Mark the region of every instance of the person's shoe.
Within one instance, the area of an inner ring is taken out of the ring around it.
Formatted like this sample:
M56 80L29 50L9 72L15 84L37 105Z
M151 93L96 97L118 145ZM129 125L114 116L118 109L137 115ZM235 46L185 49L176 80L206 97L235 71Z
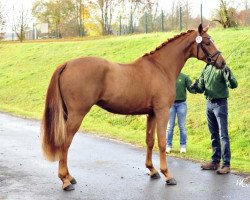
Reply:
M171 147L167 147L166 149L166 153L170 153L172 148Z
M201 168L204 170L216 170L220 167L220 163L216 163L210 162L209 163L205 163L201 165Z
M220 167L217 171L216 170L217 174L225 174L230 173L230 166L224 166Z
M186 153L186 147L181 147L180 149L180 153Z

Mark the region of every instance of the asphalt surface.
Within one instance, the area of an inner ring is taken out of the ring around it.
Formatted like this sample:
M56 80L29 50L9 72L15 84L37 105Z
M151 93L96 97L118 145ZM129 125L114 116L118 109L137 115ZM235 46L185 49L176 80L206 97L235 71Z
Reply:
M242 181L244 177L232 174L222 176L217 174L213 171L202 171L199 164L192 162L174 158L168 157L168 164L171 171L178 183L177 186L166 186L162 174L160 179L152 180L148 177L146 168L144 166L145 154L145 150L137 148L127 144L82 133L78 133L75 137L70 149L68 165L71 173L76 179L78 183L75 186L75 190L68 192L64 192L61 188L62 183L57 176L58 162L48 162L42 157L39 133L41 124L37 121L27 120L0 113L0 200L9 199L47 199L64 199L111 200L123 200L127 199L140 200L183 199L187 200L206 199L210 200L223 199L230 199L245 200L250 199L250 185ZM159 159L158 154L154 154L154 164L159 170Z

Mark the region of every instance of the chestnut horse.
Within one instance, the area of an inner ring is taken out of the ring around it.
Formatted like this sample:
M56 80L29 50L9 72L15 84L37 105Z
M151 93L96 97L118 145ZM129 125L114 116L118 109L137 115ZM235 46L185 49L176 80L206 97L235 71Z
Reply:
M144 55L133 62L128 64L121 64L115 63L96 57L84 57L69 61L57 68L52 77L47 92L44 115L42 125L42 145L43 151L47 159L52 160L59 160L59 170L58 174L63 183L63 188L65 191L74 189L73 185L76 181L69 172L67 165L67 156L70 145L75 134L78 130L84 117L90 110L93 105L97 105L106 110L113 113L127 115L147 115L146 142L147 146L146 163L146 167L149 169L151 178L159 178L159 173L154 167L152 161L152 150L154 145L155 133L155 127L157 131L160 160L160 169L164 176L168 185L174 185L177 183L168 170L166 158L166 128L169 117L169 110L175 98L175 86L177 77L189 57L195 57L213 65L218 68L223 68L225 64L225 60L216 47L207 33L208 27L204 28L200 24L198 31L192 30L182 33L174 37L163 43L153 51Z

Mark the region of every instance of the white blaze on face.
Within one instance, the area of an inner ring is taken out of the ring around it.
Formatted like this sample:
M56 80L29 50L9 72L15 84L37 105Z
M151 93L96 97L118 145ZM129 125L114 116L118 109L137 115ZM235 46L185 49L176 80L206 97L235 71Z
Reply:
M201 36L197 36L196 39L196 43L200 44L202 41L202 37Z

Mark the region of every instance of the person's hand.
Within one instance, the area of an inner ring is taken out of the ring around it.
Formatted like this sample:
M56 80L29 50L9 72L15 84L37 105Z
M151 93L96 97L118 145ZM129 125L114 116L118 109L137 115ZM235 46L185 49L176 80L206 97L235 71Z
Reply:
M225 78L228 80L230 80L232 75L232 73L229 67L227 66L225 66L224 70Z
M196 90L198 88L198 84L199 80L197 78L195 81L190 87L191 90Z

